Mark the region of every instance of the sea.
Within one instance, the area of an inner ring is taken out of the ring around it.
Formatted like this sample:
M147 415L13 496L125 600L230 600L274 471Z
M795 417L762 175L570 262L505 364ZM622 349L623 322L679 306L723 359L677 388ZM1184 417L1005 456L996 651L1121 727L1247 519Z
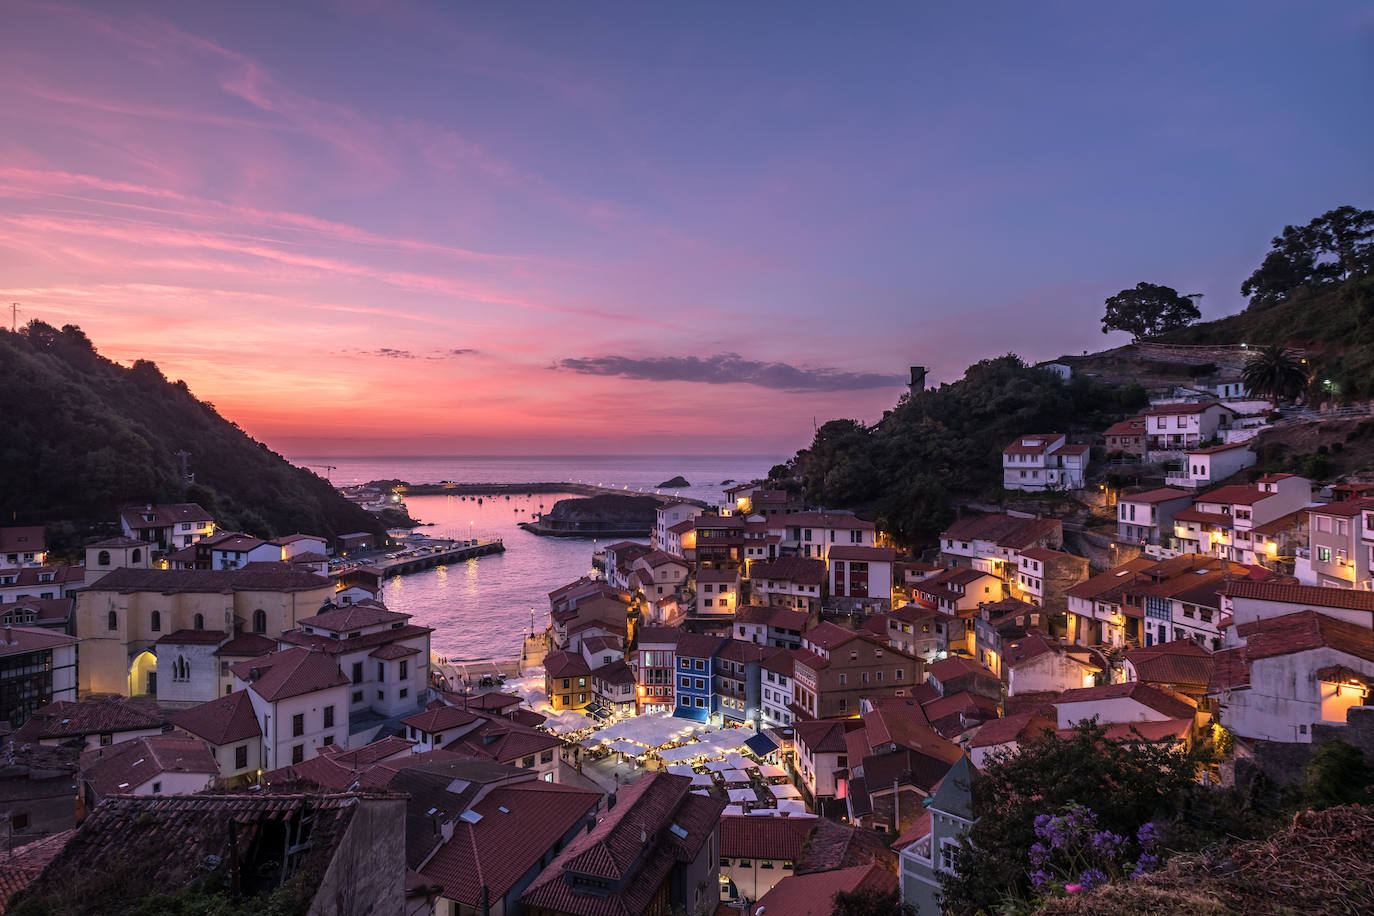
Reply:
M537 493L490 497L414 496L405 499L410 516L424 524L414 533L447 538L501 538L506 552L389 579L383 585L383 600L392 609L412 615L413 622L435 628L430 644L434 655L463 660L518 658L526 632L543 629L549 618L548 592L592 571L592 553L600 544L592 540L539 537L517 527L571 494ZM622 489L629 493L659 493L703 500L714 505L723 499L724 482L760 479L787 456L678 457L618 456L408 457L355 457L299 455L288 459L328 477L338 487L382 479L398 479L411 483L457 482L462 484L575 482ZM661 490L657 484L681 475L691 486Z

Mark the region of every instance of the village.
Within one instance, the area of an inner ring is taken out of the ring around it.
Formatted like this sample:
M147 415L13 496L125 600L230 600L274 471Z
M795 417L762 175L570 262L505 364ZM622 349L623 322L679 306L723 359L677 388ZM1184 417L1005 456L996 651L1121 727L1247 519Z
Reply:
M1122 745L1226 748L1195 774L1203 786L1297 781L1313 751L1334 739L1374 751L1374 719L1367 704L1374 677L1374 484L1255 472L1252 445L1267 408L1231 379L1215 390L1175 392L1085 442L1029 430L1002 450L1004 511L965 510L922 555L902 554L872 521L757 482L724 487L714 508L665 498L648 544L622 540L596 552L599 572L550 590L547 629L531 633L511 671L477 679L431 656L431 629L387 607L383 569L338 558L371 545L300 534L268 540L224 529L198 504L132 506L120 514L121 535L87 544L83 564L49 564L43 526L0 528L0 695L4 698L5 895L54 887L171 828L186 839L168 857L240 857L244 874L281 884L309 866L323 896L347 891L385 911L417 914L828 913L835 894L897 894L920 912L938 912L941 878L975 817L972 787L981 768L1048 733L1064 735L1089 720ZM1097 513L1094 525L1024 509L1043 498L1073 497ZM1109 489L1102 470L1131 464L1163 479ZM230 850L214 826L227 818L257 833L249 846Z

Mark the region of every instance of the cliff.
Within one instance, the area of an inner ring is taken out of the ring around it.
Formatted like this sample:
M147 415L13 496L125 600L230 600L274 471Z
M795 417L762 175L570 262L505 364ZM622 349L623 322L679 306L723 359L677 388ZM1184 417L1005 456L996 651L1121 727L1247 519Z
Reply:
M536 521L521 523L521 527L536 534L570 537L647 537L656 522L656 510L660 502L656 497L608 494L590 497L559 500L551 509Z
M169 382L154 363L140 359L129 369L101 356L81 330L69 324L59 330L36 320L18 333L0 331L0 480L0 516L9 524L59 523L49 532L50 544L59 552L76 547L85 535L107 532L121 506L151 502L197 502L212 513L222 526L268 537L300 531L331 537L360 530L384 535L380 521L342 497L330 483L305 469L296 467L217 413L212 404L198 400L183 381ZM186 452L194 483L183 480L178 452Z

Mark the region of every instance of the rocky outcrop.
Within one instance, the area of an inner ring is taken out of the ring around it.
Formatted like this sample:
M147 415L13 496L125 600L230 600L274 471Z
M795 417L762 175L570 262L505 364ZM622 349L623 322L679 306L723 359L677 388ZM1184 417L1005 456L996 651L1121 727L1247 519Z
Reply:
M520 527L537 534L564 537L644 537L649 535L656 521L656 510L661 501L651 496L641 496L608 494L591 497L559 500L550 511L532 522L521 523Z
M659 484L657 488L685 488L691 486L690 482L680 475L672 478Z

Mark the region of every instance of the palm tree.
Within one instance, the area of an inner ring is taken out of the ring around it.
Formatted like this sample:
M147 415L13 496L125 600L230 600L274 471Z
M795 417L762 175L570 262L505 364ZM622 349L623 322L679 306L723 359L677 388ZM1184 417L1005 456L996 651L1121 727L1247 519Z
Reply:
M1280 399L1295 398L1306 390L1309 381L1307 370L1300 360L1289 350L1281 345L1271 345L1264 348L1248 360L1243 370L1242 379L1246 387L1253 395L1270 398L1276 410Z

